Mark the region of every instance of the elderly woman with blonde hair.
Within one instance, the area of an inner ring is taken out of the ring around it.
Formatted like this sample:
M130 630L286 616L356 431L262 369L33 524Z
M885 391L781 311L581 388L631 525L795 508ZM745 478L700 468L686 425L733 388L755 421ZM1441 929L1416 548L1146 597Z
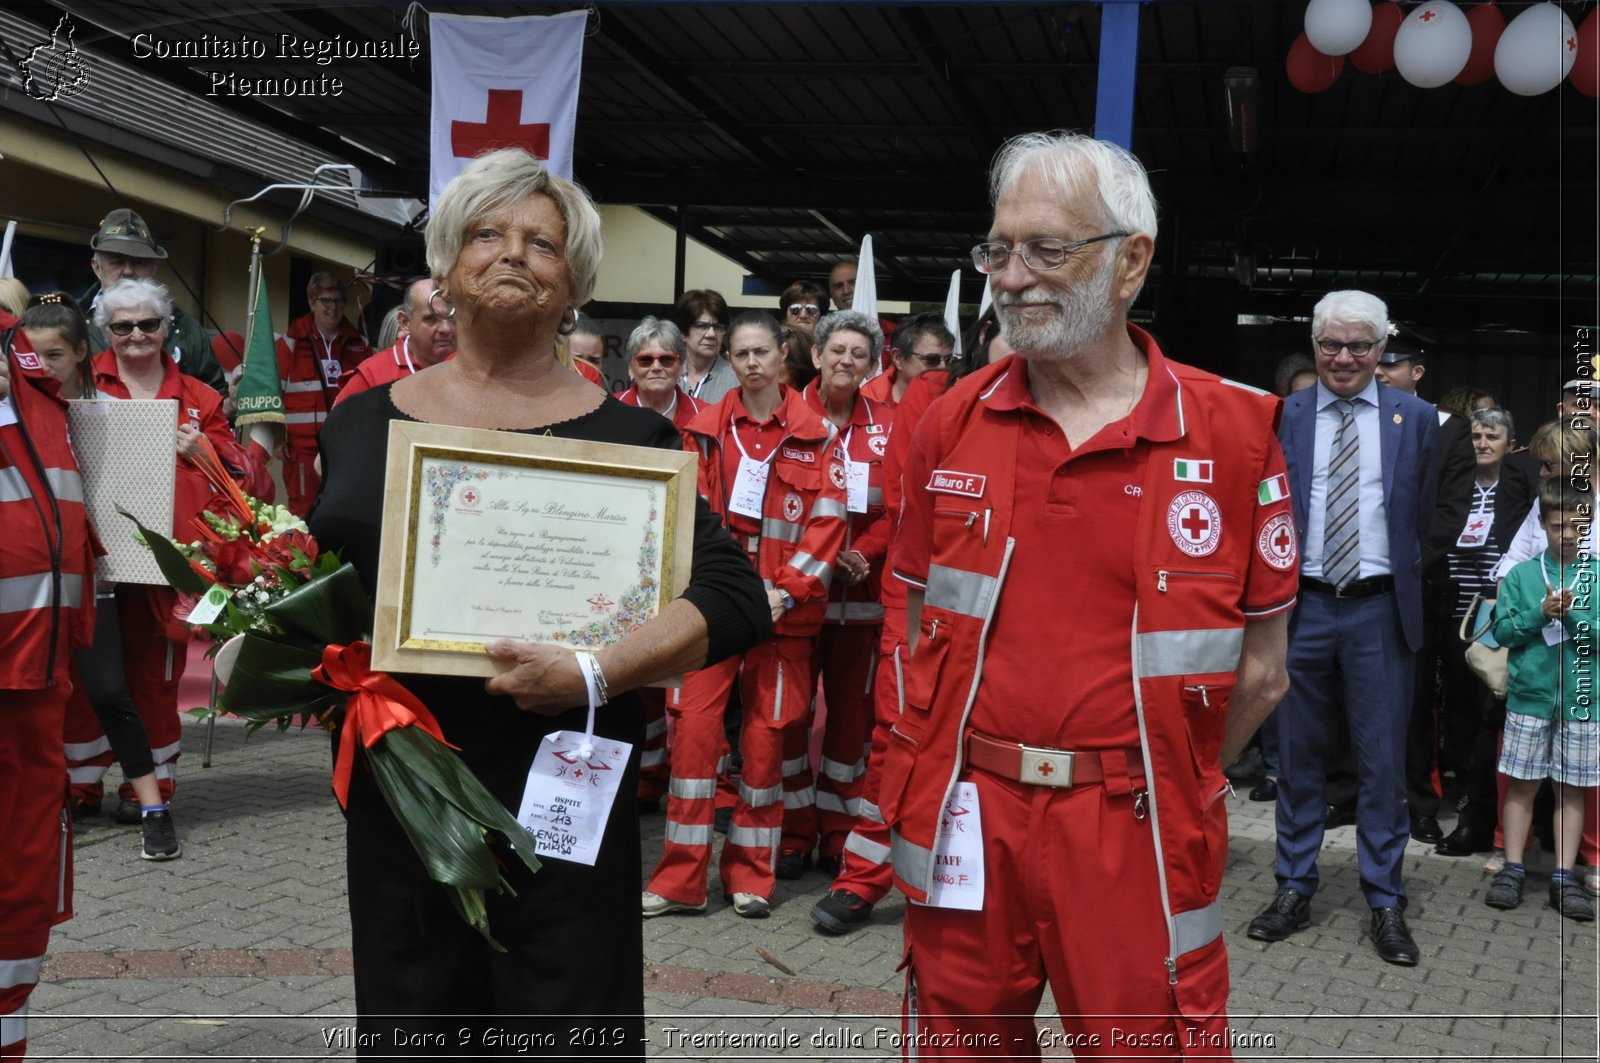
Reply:
M503 952L496 952L453 908L448 889L431 880L364 766L354 771L347 809L347 851L359 1053L495 1055L485 1038L558 1044L560 1053L643 1059L642 929L636 896L641 874L635 791L644 726L637 688L736 654L764 637L771 623L763 589L749 563L701 502L697 513L691 582L656 618L594 656L612 698L596 715L595 734L633 743L593 866L546 858L536 875L512 860L504 873L516 893L488 898L488 917ZM427 235L428 260L441 304L456 315L457 357L353 397L332 411L320 439L326 477L309 525L324 549L339 549L371 590L377 582L384 482L371 471L371 455L382 452L390 421L401 420L673 449L683 446L671 423L650 410L627 406L562 365L555 351L593 290L601 253L600 218L585 192L518 149L504 149L479 157L447 186L436 205ZM415 675L396 676L430 708L467 765L509 810L518 809L535 752L546 734L585 729L586 685L575 653L559 646L502 641L487 648L503 671L490 681Z

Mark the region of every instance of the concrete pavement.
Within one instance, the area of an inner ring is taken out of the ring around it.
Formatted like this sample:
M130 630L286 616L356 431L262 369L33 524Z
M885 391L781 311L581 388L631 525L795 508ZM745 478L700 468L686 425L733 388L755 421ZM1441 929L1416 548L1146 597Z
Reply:
M242 723L219 721L213 767L199 767L203 725L189 718L174 811L185 847L182 859L160 865L138 859L138 829L92 819L79 830L76 845L76 919L57 928L30 1022L30 1059L325 1059L351 1056L352 989L343 885L342 821L328 787L329 745L324 733L266 731L245 742ZM1366 914L1355 879L1354 827L1330 832L1311 928L1270 947L1246 939L1244 926L1272 893L1272 806L1251 804L1241 796L1231 802L1233 846L1224 892L1237 1058L1264 1060L1597 1059L1600 1040L1597 929L1565 921L1543 904L1548 860L1532 867L1526 905L1510 913L1486 908L1481 860L1447 860L1414 843L1405 866L1412 899L1408 917L1423 953L1421 966L1408 970L1381 963L1364 937ZM645 983L652 1059L894 1059L898 1030L901 899L897 893L880 905L870 926L841 939L815 933L807 913L827 883L815 872L798 882L781 882L769 920L739 920L715 892L707 914L647 920ZM659 853L663 819L658 813L642 820L646 871ZM1045 1058L1070 1058L1046 1033ZM1055 1026L1048 997L1040 1013Z

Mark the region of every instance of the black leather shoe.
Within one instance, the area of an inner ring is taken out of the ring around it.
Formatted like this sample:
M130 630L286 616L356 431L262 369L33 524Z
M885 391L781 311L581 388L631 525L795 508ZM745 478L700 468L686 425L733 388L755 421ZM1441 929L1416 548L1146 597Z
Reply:
M1253 802L1272 802L1277 800L1278 794L1278 783L1274 780L1269 778L1264 780L1249 791L1248 799Z
M1348 825L1354 825L1357 821L1355 810L1353 806L1341 806L1330 804L1326 807L1325 818L1325 829L1332 829Z
M1493 831L1476 831L1464 825L1459 825L1443 838L1436 847L1435 852L1440 855L1452 857L1464 857L1492 851L1493 845Z
M1284 940L1297 930L1309 925L1309 897L1290 888L1280 887L1269 905L1250 922L1247 933L1251 939L1270 942Z
M1443 831L1435 815L1425 815L1416 816L1412 821L1410 834L1412 838L1421 842L1433 844L1443 841Z
M1408 929L1401 910L1397 908L1380 908L1372 910L1371 933L1378 956L1388 963L1405 966L1417 966L1419 959L1419 948Z

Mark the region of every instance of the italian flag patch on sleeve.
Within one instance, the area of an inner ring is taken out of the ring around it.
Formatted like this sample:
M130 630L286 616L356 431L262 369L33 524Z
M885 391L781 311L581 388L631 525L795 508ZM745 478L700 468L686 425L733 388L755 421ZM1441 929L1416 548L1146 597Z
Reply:
M1259 483L1258 489L1258 503L1267 504L1289 498L1289 492L1286 474L1279 474Z

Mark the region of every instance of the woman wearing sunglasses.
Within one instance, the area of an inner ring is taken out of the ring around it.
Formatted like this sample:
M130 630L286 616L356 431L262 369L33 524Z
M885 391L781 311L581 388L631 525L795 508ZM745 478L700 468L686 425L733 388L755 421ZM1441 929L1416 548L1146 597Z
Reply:
M651 409L672 421L689 442L684 430L691 418L706 405L680 389L679 384L686 356L686 343L683 333L670 321L647 315L630 335L626 345L627 367L632 386L618 397L624 403Z
M103 399L177 400L176 475L173 499L173 537L186 541L196 538L193 521L212 504L213 488L197 463L204 456L200 436L205 435L228 472L242 487L250 480L251 461L236 440L223 413L221 396L200 380L182 373L164 347L173 308L167 287L147 279L124 279L103 292L95 310L95 321L112 345L93 359L93 390ZM169 802L175 786L174 767L182 745L177 706L177 687L184 671L189 631L182 618L174 615L178 597L169 587L120 585L116 593L126 680L154 753L155 771L162 801ZM143 809L131 786L124 782L117 814L118 822L140 822ZM91 806L99 804L97 794L74 794ZM119 529L101 529L104 534L126 534Z

